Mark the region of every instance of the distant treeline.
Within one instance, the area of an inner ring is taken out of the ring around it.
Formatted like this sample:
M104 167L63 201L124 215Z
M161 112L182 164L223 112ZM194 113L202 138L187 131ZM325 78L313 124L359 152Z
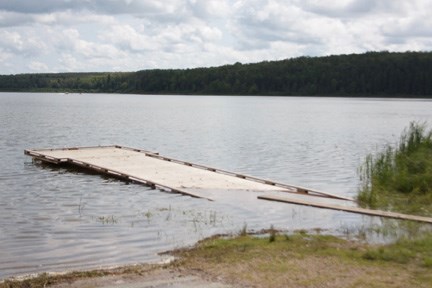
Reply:
M243 64L239 63L217 67L188 69L162 70L145 70L136 72L96 73L21 74L15 75L0 75L0 91L100 92L111 93L166 94L227 95L249 95L326 96L375 96L408 97L427 97L432 96L432 52L407 52L401 53L379 52L369 52L364 54L358 54L318 57L302 57L277 61L268 61L251 64Z

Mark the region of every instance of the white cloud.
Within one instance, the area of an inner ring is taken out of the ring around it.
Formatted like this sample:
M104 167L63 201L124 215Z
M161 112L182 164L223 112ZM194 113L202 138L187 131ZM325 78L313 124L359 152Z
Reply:
M0 46L2 50L16 55L21 55L21 57L32 57L41 53L45 49L45 44L41 41L27 32L23 31L9 31L0 29Z
M63 53L60 58L59 61L60 64L63 69L61 70L70 72L73 71L78 71L77 69L81 68L79 64L77 59L71 54L67 53Z
M13 57L13 54L10 53L4 50L5 49L0 49L0 64L1 62L3 66L4 64L8 59Z
M394 19L385 26L382 27L382 30L385 36L394 37L398 37L408 39L418 37L428 37L426 38L432 37L432 18L429 16L422 18L408 18Z
M24 45L23 39L22 39L21 35L17 32L1 31L0 38L1 44L3 49L5 50L9 50L12 52L20 52L22 49Z
M47 65L44 63L36 61L31 61L29 65L28 66L32 71L39 72L49 72L49 70L48 65Z
M282 59L304 55L314 56L344 53L358 53L373 50L403 51L408 50L429 50L431 46L432 22L428 12L432 10L432 1L422 0L344 0L329 2L314 0L169 0L165 1L147 0L43 0L39 1L17 0L0 0L0 73L18 73L36 71L107 71L116 70L131 71L152 68L181 68L222 65L229 63Z
M112 25L109 30L98 36L105 43L110 43L118 47L123 50L127 50L132 52L136 52L160 48L158 44L151 41L150 37L143 33L138 32L135 28L130 25Z
M93 14L86 11L82 12L72 11L61 11L63 12L50 13L38 14L32 15L29 17L33 23L40 25L47 25L51 26L55 25L66 26L74 26L82 24L87 25L107 25L111 24L115 22L113 16L109 15L105 15Z

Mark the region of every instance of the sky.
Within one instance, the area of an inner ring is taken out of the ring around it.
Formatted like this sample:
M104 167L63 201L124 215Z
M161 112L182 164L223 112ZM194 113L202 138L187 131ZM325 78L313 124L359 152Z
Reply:
M430 51L432 46L432 0L256 0L153 0L0 0L0 74L38 73L49 72L100 72L133 71L148 69L169 69L219 66L238 62L247 63L287 59L302 56L320 56L359 53L370 51Z

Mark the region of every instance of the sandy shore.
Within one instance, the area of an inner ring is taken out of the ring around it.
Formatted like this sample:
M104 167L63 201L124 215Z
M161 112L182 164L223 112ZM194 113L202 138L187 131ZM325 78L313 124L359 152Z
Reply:
M224 288L235 287L225 284L211 281L197 274L195 275L172 269L159 268L143 273L140 275L134 273L129 274L127 273L120 275L105 276L71 281L66 281L62 283L51 286L49 287L62 288L81 288L85 287L122 288L163 288L167 287L174 288L196 288L200 287L219 288Z

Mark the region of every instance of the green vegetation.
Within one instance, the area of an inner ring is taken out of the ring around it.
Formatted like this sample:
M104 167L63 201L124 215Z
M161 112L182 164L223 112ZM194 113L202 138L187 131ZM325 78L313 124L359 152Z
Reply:
M432 283L431 262L432 252L430 248L432 243L432 235L425 236L420 240L404 240L391 245L375 246L352 242L332 236L295 233L291 235L277 235L272 242L267 238L248 236L238 236L232 239L222 238L213 238L202 242L191 250L182 250L176 253L180 258L176 264L183 269L197 271L203 271L207 276L223 279L229 283L238 284L248 287L430 287Z
M394 148L388 145L384 151L375 156L369 155L361 168L361 179L363 184L358 196L359 203L363 206L403 212L428 216L432 216L432 131L427 131L426 126L416 123L411 123L408 129L402 134L398 147Z
M117 92L128 93L133 92L134 84L130 82L135 80L135 73L124 73L119 72L115 73L60 73L54 74L50 73L46 74L29 74L7 75L0 75L0 91L52 92L105 92L110 93Z
M272 224L269 232L269 242L273 242L276 241L277 234L277 230L273 228L275 227Z
M0 91L69 92L137 93L142 94L184 94L207 95L238 95L329 96L367 96L432 97L432 52L409 52L401 53L379 52L369 52L362 54L343 55L320 57L302 57L277 61L267 61L251 64L243 64L239 63L219 67L186 69L160 70L145 70L136 72L120 73L76 73L42 74L0 75Z
M395 243L384 246L373 247L369 247L363 255L362 257L367 260L382 261L392 262L404 264L410 263L414 263L418 266L424 266L422 267L432 268L432 233L427 233L414 239L403 238L395 242Z
M247 224L245 223L239 233L239 236L244 236L248 235L247 226Z

